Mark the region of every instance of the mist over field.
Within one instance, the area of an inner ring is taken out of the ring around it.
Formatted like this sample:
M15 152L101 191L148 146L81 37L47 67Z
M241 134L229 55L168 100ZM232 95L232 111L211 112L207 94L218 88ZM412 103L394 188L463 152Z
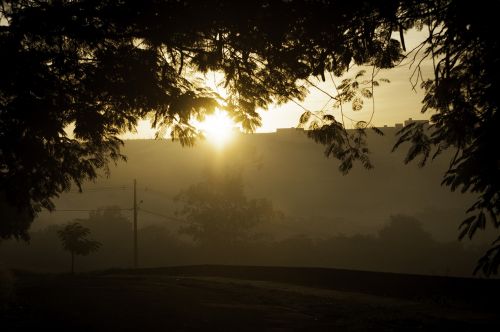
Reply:
M196 264L225 264L329 267L422 274L471 276L474 266L489 241L482 233L473 240L457 241L458 225L465 217L464 211L474 202L471 194L454 193L439 185L449 156L442 155L424 169L414 163L403 165L406 146L391 154L396 128L383 128L384 137L371 132L367 136L374 168L368 171L357 163L346 177L337 170L338 162L324 157L323 147L307 137L302 130L282 129L276 133L258 134L236 134L225 148L216 148L207 141L199 141L194 147L184 148L169 140L127 140L122 150L129 160L111 168L111 177L83 185L83 194L73 191L62 195L56 202L56 212L42 213L32 226L30 244L12 240L1 243L0 259L13 268L47 271L67 271L69 253L62 251L56 234L61 224L77 220L91 230L92 237L103 244L100 250L87 257L78 257L77 267L79 271L132 266L133 248L132 212L133 200L133 180L137 179L139 267ZM189 232L189 224L182 212L185 205L179 194L200 184L211 186L223 185L227 179L236 179L235 187L246 200L263 200L271 205L270 216L232 233L219 232L217 240L210 232ZM212 183L210 178L220 178Z

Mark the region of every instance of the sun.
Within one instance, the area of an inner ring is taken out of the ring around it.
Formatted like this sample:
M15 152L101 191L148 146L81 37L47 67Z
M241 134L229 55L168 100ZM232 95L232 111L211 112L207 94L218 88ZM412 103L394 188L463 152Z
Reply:
M234 133L236 125L226 112L217 109L213 114L207 116L203 121L196 124L195 125L199 130L203 132L208 141L209 141L217 147L222 148L228 143L229 143Z

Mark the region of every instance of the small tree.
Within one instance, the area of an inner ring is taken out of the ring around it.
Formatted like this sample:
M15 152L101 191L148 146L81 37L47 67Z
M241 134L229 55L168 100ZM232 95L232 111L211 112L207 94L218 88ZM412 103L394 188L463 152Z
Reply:
M58 231L58 235L63 245L63 249L71 253L71 274L74 274L74 265L75 255L85 256L91 253L96 251L100 248L101 244L100 242L94 241L87 238L90 233L90 229L87 228L76 222L66 224L62 229Z

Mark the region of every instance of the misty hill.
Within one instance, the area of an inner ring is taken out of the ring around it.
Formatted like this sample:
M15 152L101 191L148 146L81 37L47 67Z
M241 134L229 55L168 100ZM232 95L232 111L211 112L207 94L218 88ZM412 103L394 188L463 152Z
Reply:
M292 129L280 130L276 133L247 135L239 134L223 149L217 149L208 142L199 142L194 148L182 148L178 143L167 140L127 140L123 150L129 161L112 168L111 177L85 186L83 193L72 192L62 195L56 202L57 212L43 214L34 224L30 245L8 241L1 243L0 259L10 267L42 271L66 271L69 263L68 253L63 251L57 235L60 224L75 220L90 229L92 237L103 244L97 253L77 259L77 272L116 267L131 267L133 254L132 233L133 179L137 180L139 259L141 268L193 264L234 264L281 266L309 266L423 274L471 276L477 260L485 249L484 236L473 242L457 240L457 227L474 197L451 192L439 185L448 160L446 155L420 170L415 164L403 165L405 150L390 153L394 142L395 128L384 128L385 137L370 133L368 137L375 169L367 171L358 165L345 177L338 170L338 161L324 158L323 147L306 137L303 131ZM206 188L211 173L216 169L224 174L240 174L244 193L248 199L265 198L279 211L276 218L269 218L251 228L238 230L245 232L242 238L225 232L244 220L234 220L225 216L236 211L223 208L216 219L205 219L207 224L214 222L225 226L216 226L215 233L198 233L203 241L185 230L191 226L177 212L187 207L174 199L181 191L204 182Z
M133 197L132 184L135 178L138 183L137 192L140 203L139 227L158 223L174 230L180 225L177 220L163 217L173 216L177 208L172 199L181 190L202 180L207 168L220 168L226 171L241 171L245 184L245 191L249 197L269 199L286 217L280 225L268 225L277 237L293 234L304 234L314 237L338 234L373 233L387 222L389 215L402 214L414 216L422 222L426 230L431 232L436 239L443 241L456 240L458 223L464 219L464 211L472 204L474 196L457 193L451 193L448 188L439 186L450 157L444 154L424 168L418 168L417 164L404 165L403 160L406 152L404 147L394 153L390 152L395 141L396 128L383 128L385 136L369 133L368 140L375 169L367 171L357 164L347 177L338 172L338 161L324 157L324 147L307 138L303 131L292 129L282 129L275 133L257 134L238 134L224 149L219 150L207 142L199 141L195 147L183 148L179 143L168 140L130 140L125 142L123 152L129 160L111 169L111 177L86 185L82 194L74 193L63 194L56 202L57 210L82 210L108 206L131 209ZM52 213L43 213L34 224L35 229L89 215L84 211L63 211Z

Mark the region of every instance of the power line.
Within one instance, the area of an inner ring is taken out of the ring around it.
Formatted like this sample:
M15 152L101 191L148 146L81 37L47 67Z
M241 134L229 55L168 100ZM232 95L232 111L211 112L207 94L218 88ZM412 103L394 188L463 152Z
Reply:
M171 199L175 196L169 193L158 190L152 189L148 187L146 187L140 191L143 191L141 192L152 194L166 198Z
M82 212L101 211L130 211L134 209L128 208L124 208L110 209L107 208L103 209L56 209L50 212Z
M121 191L133 189L133 208L121 208L99 209L55 209L54 212L78 212L107 211L133 211L133 243L134 247L133 264L134 268L138 268L138 233L137 229L138 223L138 212L139 210L137 192L137 182L135 178L132 187L124 185L120 186L109 186L88 188L87 190L69 191L66 193L93 193L98 192ZM140 210L153 215L172 221L181 223L185 222L180 219L170 216L141 208ZM167 198L172 199L172 195L162 191L151 189L146 186L143 192L152 194Z
M124 186L115 186L99 187L95 187L84 189L81 190L83 191L77 190L71 190L65 193L77 193L79 194L91 192L108 191L121 191L128 190L132 189L128 186L122 185Z
M139 210L150 214L164 218L170 220L181 223L184 223L185 221L181 219L171 216L166 215L159 213L151 211L141 208Z
M71 190L64 193L77 194L81 194L98 192L115 191L122 191L134 189L129 186L123 186L100 187L99 187L84 189L82 191L76 190ZM163 197L170 199L172 199L174 195L160 190L153 189L149 187L145 187L144 189L139 189L144 193L146 193L155 195Z

